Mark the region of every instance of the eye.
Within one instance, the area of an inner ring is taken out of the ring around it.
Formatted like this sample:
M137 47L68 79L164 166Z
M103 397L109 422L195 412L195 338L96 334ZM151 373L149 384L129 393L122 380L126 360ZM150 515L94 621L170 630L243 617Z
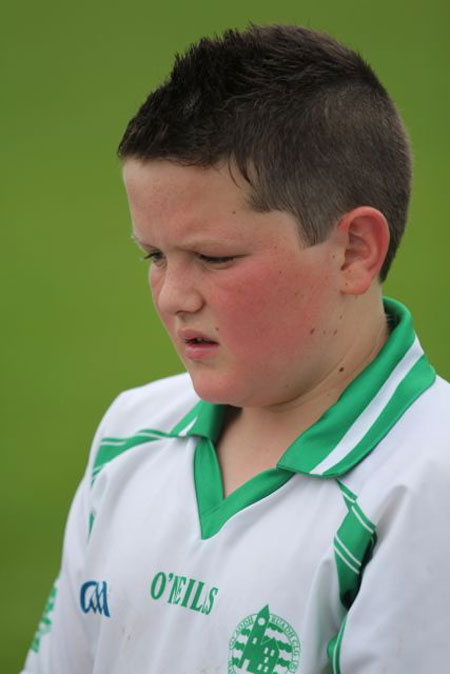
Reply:
M215 256L210 256L199 254L199 258L203 261L209 264L218 265L230 263L236 259L236 256L225 256L221 257Z
M141 259L145 260L149 260L154 264L157 266L161 264L164 260L164 256L162 252L155 250L151 251L142 257Z

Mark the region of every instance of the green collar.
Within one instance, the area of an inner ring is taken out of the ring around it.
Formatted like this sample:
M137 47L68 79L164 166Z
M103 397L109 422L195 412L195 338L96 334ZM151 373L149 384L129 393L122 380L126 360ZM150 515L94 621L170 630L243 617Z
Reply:
M317 477L339 477L354 467L379 443L409 407L434 381L436 376L421 347L413 329L411 315L407 308L397 301L385 297L384 304L391 326L390 337L378 355L348 386L334 405L326 411L318 421L304 432L288 447L279 460L277 467L284 470L306 474ZM220 435L227 406L200 401L180 422L171 432L176 436L199 436L207 439L214 444Z

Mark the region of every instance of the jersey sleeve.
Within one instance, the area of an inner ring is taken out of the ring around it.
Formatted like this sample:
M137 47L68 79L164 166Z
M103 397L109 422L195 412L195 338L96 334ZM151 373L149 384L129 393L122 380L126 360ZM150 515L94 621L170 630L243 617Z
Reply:
M89 503L92 468L101 438L107 421L117 403L118 397L108 410L101 423L94 438L86 471L73 499L66 524L61 565L59 574L51 590L35 635L32 641L22 674L87 674L93 670L93 662L80 608L79 592L88 547L90 507Z
M422 674L426 672L443 672L448 670L448 636L450 632L450 580L449 576L450 540L449 520L450 514L450 469L436 463L421 475L413 490L402 484L398 484L385 503L377 527L378 541L372 558L365 570L359 592L348 612L339 634L330 669L333 674L379 674L384 671L393 674Z

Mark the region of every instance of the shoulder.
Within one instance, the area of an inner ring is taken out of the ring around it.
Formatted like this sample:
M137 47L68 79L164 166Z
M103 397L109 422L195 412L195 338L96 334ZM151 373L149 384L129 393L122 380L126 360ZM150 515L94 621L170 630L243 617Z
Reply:
M415 460L420 460L428 456L440 456L442 461L450 460L450 384L441 377L437 377L433 385L420 396L399 420L387 437L388 442L392 440Z
M187 372L149 383L145 385L124 391L116 398L106 413L102 425L104 434L111 435L117 434L121 435L130 433L141 428L153 428L167 433L200 401L193 388L191 380Z
M144 430L153 430L168 434L191 410L198 403L199 399L193 388L190 377L187 373L183 373L149 383L145 385L127 390L118 395L106 411L97 429L91 445L86 471L88 482L91 483L91 477L100 465L120 454L126 449L133 445L132 438ZM102 453L106 453L106 459Z
M408 457L410 463L429 461L438 461L444 464L450 464L450 384L440 377L436 377L434 384L428 389L410 406L390 432L386 439L386 444L398 447L398 460L403 463Z

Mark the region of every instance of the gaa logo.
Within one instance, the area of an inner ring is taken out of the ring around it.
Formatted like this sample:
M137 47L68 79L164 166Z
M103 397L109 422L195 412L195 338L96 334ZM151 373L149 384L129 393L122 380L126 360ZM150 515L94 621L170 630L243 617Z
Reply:
M104 581L99 582L92 580L86 582L81 586L80 593L80 605L83 612L88 613L91 611L95 613L100 613L110 618L110 615L107 598L107 583Z

